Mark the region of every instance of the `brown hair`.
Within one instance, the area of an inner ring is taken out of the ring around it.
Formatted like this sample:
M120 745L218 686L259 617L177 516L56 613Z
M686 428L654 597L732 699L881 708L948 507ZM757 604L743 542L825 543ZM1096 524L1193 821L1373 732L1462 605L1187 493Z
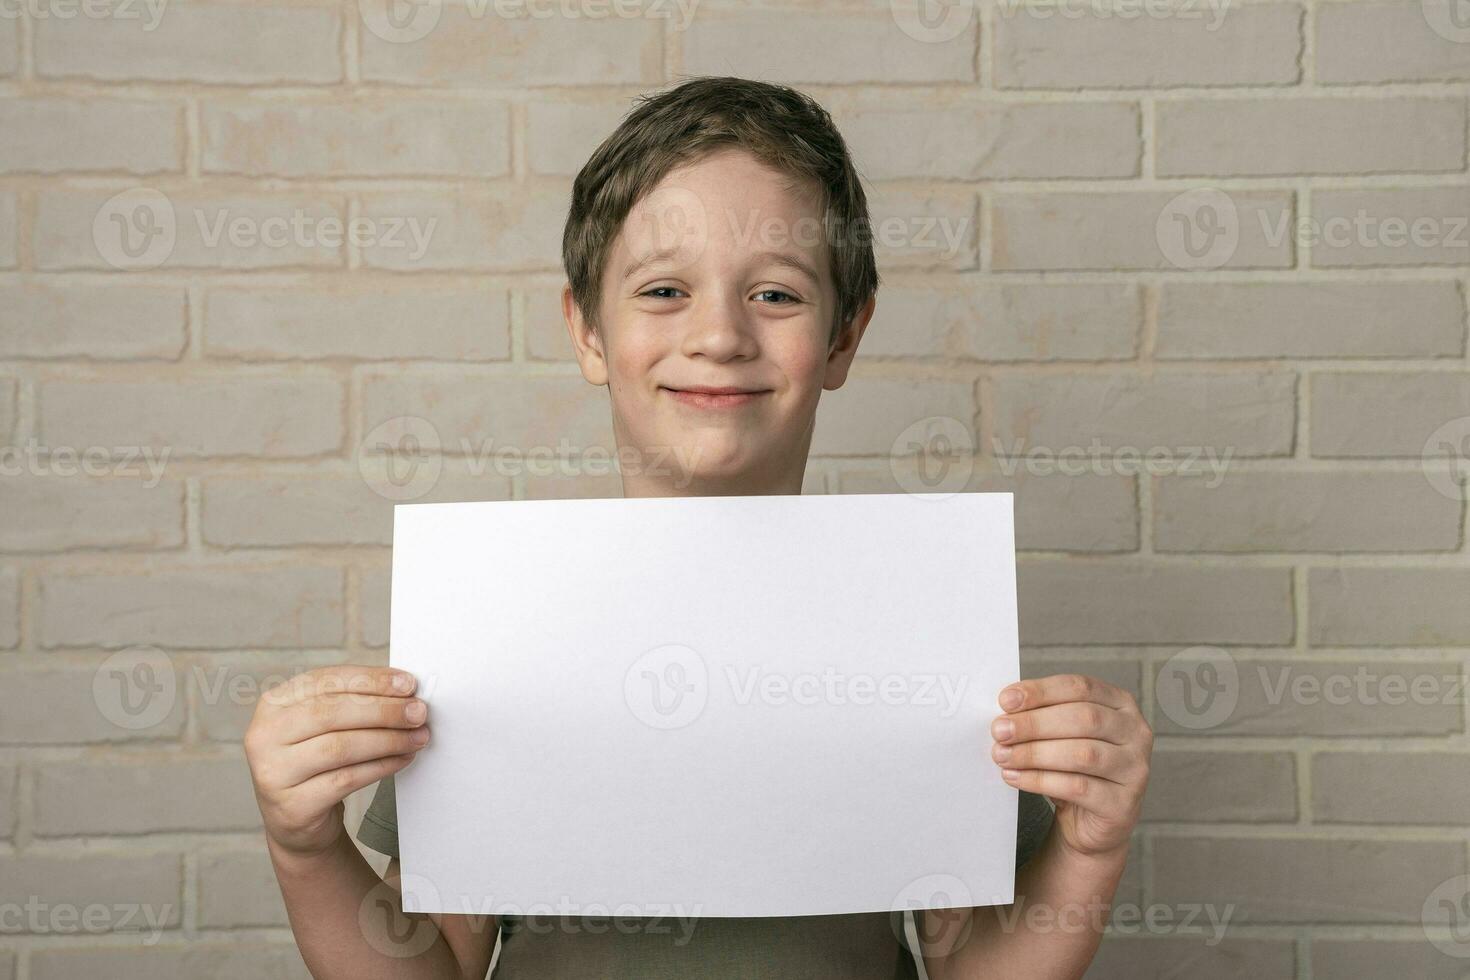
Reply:
M725 147L736 146L796 180L814 183L820 190L832 274L837 296L837 309L831 335L833 340L877 289L879 280L872 248L866 197L844 142L826 110L809 97L789 87L734 77L699 77L658 94L644 97L595 151L577 175L563 238L563 261L575 301L593 326L597 326L603 268L612 243L631 209L672 170Z

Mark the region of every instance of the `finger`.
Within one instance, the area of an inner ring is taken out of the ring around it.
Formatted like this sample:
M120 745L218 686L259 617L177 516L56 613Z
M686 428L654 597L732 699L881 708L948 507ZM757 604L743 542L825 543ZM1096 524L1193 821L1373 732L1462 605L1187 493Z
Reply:
M261 699L277 707L287 707L314 697L345 693L391 697L407 697L416 688L416 681L412 674L393 668L343 664L319 668L296 675L267 692Z
M314 698L298 703L296 710L284 713L280 723L282 744L294 744L333 731L386 728L415 728L425 723L429 708L421 699L367 695L345 695L339 694Z
M1119 744L1128 744L1130 735L1134 730L1122 712L1095 703L1071 702L999 716L992 724L992 735L996 741L1010 744L1046 739L1091 738Z
M296 786L322 773L378 758L417 753L429 740L429 727L422 726L411 730L369 729L327 733L285 748L282 778L287 786Z
M370 785L405 768L417 757L414 753L365 761L319 774L301 784L294 790L304 807L319 810L325 810L335 805L353 792Z
M1127 748L1097 739L1062 739L1031 742L1012 745L997 743L992 747L992 759L1005 768L1023 770L1036 769L1087 774L1097 776L1118 783L1125 783L1137 767L1134 755Z
M1117 784L1098 777L1084 774L1046 770L1024 770L1007 768L1002 770L1002 775L1007 783L1021 790L1044 795L1052 799L1071 803L1095 813L1110 814L1127 812L1129 797L1125 790Z
M1040 678L1024 680L1006 687L1000 692L999 703L1004 710L1011 712L1070 702L1095 702L1120 711L1132 702L1131 696L1116 686L1096 678L1079 674L1059 674Z

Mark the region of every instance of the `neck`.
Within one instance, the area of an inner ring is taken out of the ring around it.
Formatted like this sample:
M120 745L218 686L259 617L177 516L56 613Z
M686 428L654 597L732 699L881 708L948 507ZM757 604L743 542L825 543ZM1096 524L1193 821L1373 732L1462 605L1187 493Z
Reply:
M662 474L646 472L622 473L623 497L723 496L800 494L805 473L805 457L799 457L794 462L765 471L744 473L722 477L705 477L683 473Z

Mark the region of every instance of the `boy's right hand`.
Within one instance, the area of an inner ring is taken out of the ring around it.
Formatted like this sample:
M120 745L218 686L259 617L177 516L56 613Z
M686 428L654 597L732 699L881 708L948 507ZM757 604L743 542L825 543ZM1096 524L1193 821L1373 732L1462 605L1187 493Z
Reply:
M267 835L274 844L296 854L318 854L335 843L343 828L342 801L351 793L405 768L428 741L427 704L412 696L416 679L407 673L389 668L339 664L302 673L270 689L261 697L243 741Z

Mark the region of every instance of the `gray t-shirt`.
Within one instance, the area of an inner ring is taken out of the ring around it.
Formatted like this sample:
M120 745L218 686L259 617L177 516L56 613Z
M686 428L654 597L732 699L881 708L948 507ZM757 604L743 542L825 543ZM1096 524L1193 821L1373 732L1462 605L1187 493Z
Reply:
M492 976L497 980L721 980L751 980L778 976L825 980L916 980L917 973L901 912L778 918L724 918L678 919L534 916L501 918L501 950ZM381 782L359 829L358 840L375 851L398 857L395 785L391 776ZM1037 851L1051 826L1054 810L1044 797L1022 792L1019 802L1016 863L1018 869Z

